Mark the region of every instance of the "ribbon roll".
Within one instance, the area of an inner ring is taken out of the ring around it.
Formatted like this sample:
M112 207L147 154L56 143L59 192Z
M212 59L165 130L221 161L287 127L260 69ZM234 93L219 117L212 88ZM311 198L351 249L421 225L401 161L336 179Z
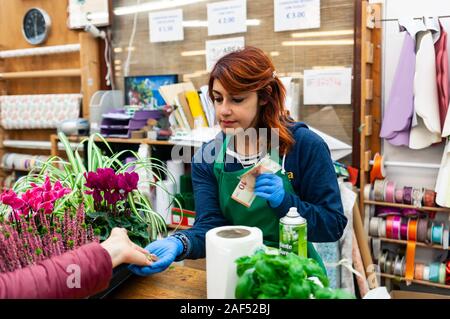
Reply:
M392 266L393 264L393 260L392 260L388 258L386 261L385 265L386 273L389 274L393 274L393 270Z
M380 221L382 222L380 224L379 222L378 234L379 232L379 237L384 238L386 238L386 222L384 219Z
M370 219L369 226L369 232L370 236L377 237L379 236L379 232L378 231L379 227L379 223L381 223L381 219L377 217L374 217Z
M379 257L381 253L381 240L378 238L372 238L372 248L373 256L380 258Z
M401 211L397 208L396 208L380 206L376 208L376 213L377 217L382 217L391 216L395 216L393 215L399 216L401 215Z
M366 200L370 200L370 193L372 189L372 185L370 184L366 184L364 188L364 199Z
M412 195L413 189L414 188L405 186L403 189L403 203L408 205L412 205Z
M442 224L438 225L433 224L431 234L431 242L437 244L442 245L443 236L443 232L444 228Z
M396 183L392 181L388 181L385 186L385 193L384 197L386 202L394 203L395 201L395 189Z
M439 282L439 277L440 263L435 263L437 262L433 263L428 267L430 267L429 274L429 281L435 282L435 283Z
M393 228L392 233L393 239L399 240L400 238L401 221L401 217L399 216L393 216L393 220L392 227Z
M386 238L394 239L393 238L393 217L395 216L388 216L386 219Z
M382 273L386 273L386 265L388 254L386 251L379 256L379 263L378 263L380 270Z
M379 180L384 179L385 175L384 164L384 160L382 156L378 153L376 153L374 157L374 159L372 169L370 173L370 181L372 184L375 180Z
M420 212L418 210L410 208L403 208L401 212L402 216L407 217L416 217L420 215Z
M396 276L398 276L402 277L403 274L402 269L403 265L402 264L402 259L397 255L395 258L393 270L393 274Z
M422 264L416 264L415 266L414 277L415 279L419 280L423 280L424 265Z
M432 222L430 227L428 227L427 232L426 243L431 244L432 242L432 232L433 224Z
M447 260L446 267L446 284L449 285L450 285L450 259L448 262Z
M402 219L402 220L400 228L400 239L403 240L407 240L408 238L408 227L409 219L403 218Z
M408 231L407 232L407 240L410 241L417 241L417 220L411 219L409 219L407 226Z
M417 241L425 243L427 240L427 239L428 219L425 218L419 219L417 223Z
M436 192L432 190L427 189L424 191L423 202L424 206L430 207L434 207L436 204L435 205Z
M443 248L444 250L448 250L449 246L449 239L450 241L449 234L449 230L446 225L443 232Z
M374 195L375 201L384 201L384 196L385 182L387 181L383 180L375 180L374 185Z
M428 281L429 281L430 269L430 267L428 266L424 266L423 276L423 280Z
M406 280L410 281L414 279L414 263L415 259L416 243L415 241L408 241L407 245L406 256L406 265L405 274Z
M424 194L423 190L418 188L414 188L413 190L412 197L413 205L416 207L422 207L422 202L423 194Z
M446 280L446 267L445 263L441 263L440 265L439 272L439 283L441 284L445 284Z
M403 203L403 188L399 188L395 190L395 202L398 203Z

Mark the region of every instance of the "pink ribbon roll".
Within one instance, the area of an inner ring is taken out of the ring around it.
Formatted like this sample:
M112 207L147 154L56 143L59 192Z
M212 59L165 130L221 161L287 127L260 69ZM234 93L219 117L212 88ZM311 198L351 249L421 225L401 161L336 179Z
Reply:
M401 217L399 216L393 216L392 231L392 238L395 239L400 239L401 221Z
M400 230L400 235L402 240L407 240L408 234L408 219L404 218L401 223Z
M396 183L392 181L388 181L386 184L385 189L385 201L387 202L394 203L395 201L395 189Z
M399 188L395 190L395 202L398 203L403 203L403 188Z
M401 214L400 210L397 208L387 207L381 206L376 208L376 215L377 217L396 216L400 216Z

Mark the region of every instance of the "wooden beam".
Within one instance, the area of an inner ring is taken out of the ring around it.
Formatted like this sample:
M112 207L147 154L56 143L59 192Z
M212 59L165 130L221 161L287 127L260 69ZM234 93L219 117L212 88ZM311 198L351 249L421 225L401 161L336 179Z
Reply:
M0 79L6 80L13 79L36 78L64 77L78 77L82 74L80 69L62 69L60 70L44 70L32 71L14 72L10 72L0 73Z

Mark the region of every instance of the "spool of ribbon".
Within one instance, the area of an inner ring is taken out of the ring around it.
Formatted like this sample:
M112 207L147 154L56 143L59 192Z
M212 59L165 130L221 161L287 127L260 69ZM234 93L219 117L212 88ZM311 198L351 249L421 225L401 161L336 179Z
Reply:
M411 187L405 186L403 189L403 203L408 205L412 205L412 196L413 188Z
M446 267L446 284L449 285L450 285L450 259L448 262L447 260Z
M415 257L416 243L415 241L411 241L409 240L407 244L406 257L406 261L405 276L406 280L410 281L414 279L414 265Z
M407 240L410 241L417 241L417 220L413 219L409 219L407 226Z
M422 264L416 264L415 266L414 277L415 279L419 280L423 280L424 265Z
M431 237L431 242L437 244L442 245L443 235L444 226L442 224L436 225L438 224L433 224L432 228Z
M417 225L417 241L425 243L427 240L427 239L428 219L424 218L422 218L418 220Z
M381 240L378 238L372 238L372 248L373 256L378 257L380 256L381 250Z
M394 239L393 238L393 217L395 216L388 216L386 219L386 238Z
M404 265L404 257L400 258L401 257L397 255L395 258L394 264L393 273L395 276L399 276L402 277L404 272L403 273Z
M449 240L450 242L449 234L449 230L446 225L443 232L443 248L444 250L448 250L449 246Z
M439 282L439 277L440 263L435 263L437 262L433 263L428 267L430 267L429 274L429 281L435 282L435 283Z
M386 180L375 180L374 185L374 197L376 201L384 201L384 192Z
M378 230L379 226L380 221L381 223L381 218L376 217L372 217L370 220L369 225L369 232L370 236L377 237L379 236Z
M439 272L439 283L441 284L445 284L446 280L446 267L445 263L441 263L440 265Z
M377 225L379 225L378 229L379 237L384 238L386 238L386 220L382 219L380 223Z
M418 188L413 188L412 199L413 205L416 207L422 207L422 201L423 195L424 193L422 189Z
M420 215L420 212L418 210L410 208L405 208L401 210L401 215L405 217L416 217Z
M393 240L394 239L398 240L400 239L401 221L401 217L399 216L393 216L392 231Z
M406 218L402 218L402 220L400 228L400 239L403 240L407 240L408 238L408 227L409 219Z
M370 200L370 193L372 189L372 185L370 184L366 184L364 187L364 199L366 200Z
M430 207L434 207L435 205L436 192L432 190L426 189L425 189L423 197L423 202L424 206Z
M397 188L395 191L395 202L398 203L403 203L403 188Z
M432 222L430 227L428 227L427 232L426 243L431 244L432 242L432 232L433 224Z
M374 157L374 159L372 169L370 173L370 181L372 184L375 180L379 180L384 179L385 175L384 165L384 161L383 156L378 153L376 153Z
M378 263L380 270L382 273L386 273L386 265L387 257L388 253L386 252L385 252L381 254L378 259Z
M385 185L385 193L384 197L386 202L394 203L395 201L395 189L396 183L392 181L387 181Z
M424 266L423 276L423 280L428 281L429 279L430 271L430 267L428 266Z
M385 267L386 271L384 271L388 274L393 274L393 268L392 268L394 261L390 259L389 260L389 256L386 260Z

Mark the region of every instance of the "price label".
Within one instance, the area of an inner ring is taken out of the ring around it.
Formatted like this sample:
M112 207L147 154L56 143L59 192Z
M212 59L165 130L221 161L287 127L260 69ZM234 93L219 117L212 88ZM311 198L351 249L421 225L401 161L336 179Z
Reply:
M246 0L234 0L232 1L227 1L211 3L207 5L208 19L208 36L247 32L247 28L246 21L247 17L246 6Z
M227 54L241 49L244 47L245 43L244 37L236 37L238 38L233 38L214 40L206 41L205 45L206 51L206 56L207 70L211 71L214 65L220 57Z
M274 0L274 28L276 32L282 31L315 28L320 28L320 0Z
M184 39L183 25L182 24L183 18L182 9L176 9L178 10L163 11L159 12L149 13L150 42L159 42L180 41Z

